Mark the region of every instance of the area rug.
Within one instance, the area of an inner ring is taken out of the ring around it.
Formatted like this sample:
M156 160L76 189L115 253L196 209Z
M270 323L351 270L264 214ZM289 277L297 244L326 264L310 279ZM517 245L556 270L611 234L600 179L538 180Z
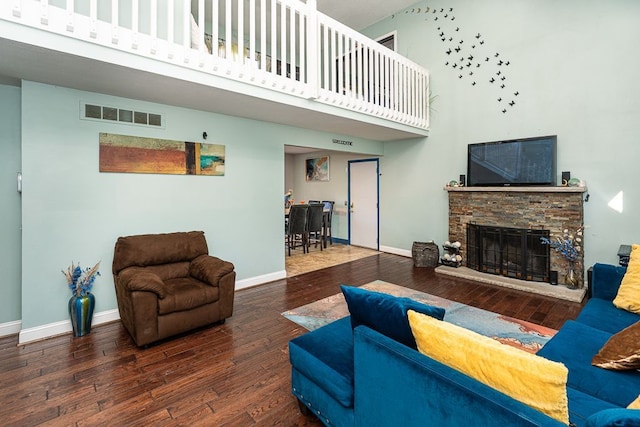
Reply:
M542 347L558 331L543 326L477 308L426 293L403 287L382 281L374 281L360 287L370 290L413 299L431 305L442 307L446 312L444 320L492 338L502 343L533 353ZM313 330L348 315L348 310L343 295L339 293L315 302L282 313L283 316L308 330Z

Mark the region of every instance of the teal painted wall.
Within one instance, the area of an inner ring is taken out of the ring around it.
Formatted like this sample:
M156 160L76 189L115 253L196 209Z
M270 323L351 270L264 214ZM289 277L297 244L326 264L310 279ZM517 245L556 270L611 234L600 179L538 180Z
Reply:
M414 240L433 239L440 243L447 239L448 197L442 186L466 171L466 150L469 143L551 134L558 134L558 176L564 169L587 182L590 198L585 205L585 263L604 262L617 263L616 251L621 243L640 242L640 228L637 223L640 207L640 191L635 183L635 174L640 156L637 124L640 117L640 80L637 75L640 59L634 54L640 35L640 2L630 0L598 1L568 0L560 2L549 0L488 0L480 2L452 0L438 3L420 2L367 29L366 34L373 38L397 29L398 52L429 69L433 97L430 135L428 139L386 143L381 165L381 244L409 250ZM622 213L615 211L607 205L619 192L623 192L624 204ZM506 75L504 90L488 80ZM454 63L461 64L461 57L465 58L464 72L451 68ZM455 49L462 39L462 51L445 54L449 48ZM466 67L469 54L474 56L473 67ZM496 64L499 59L510 62L509 66ZM512 108L507 104L513 99L516 103ZM439 36L445 31L445 43ZM485 43L479 44L478 33Z
M1 201L0 206L0 271L2 275L0 282L0 324L21 319L20 301L21 289L20 250L21 245L20 216L20 195L17 191L17 172L21 170L20 159L20 87L0 85L0 197Z
M66 303L70 295L61 271L73 261L88 267L101 260L101 276L95 286L97 312L117 308L110 269L114 244L118 236L146 233L199 230L205 231L211 253L234 263L240 280L284 271L283 220L284 144L308 145L327 149L332 148L332 139L342 136L156 104L28 82L24 82L22 89L22 150L24 185L22 204L23 239L22 244L22 313L23 329L68 319ZM226 145L226 175L221 177L99 173L98 168L98 133L104 132L202 142L202 131L208 132L207 142ZM164 113L166 128L160 129L80 119L80 101ZM356 140L357 149L374 154L381 154L382 143Z

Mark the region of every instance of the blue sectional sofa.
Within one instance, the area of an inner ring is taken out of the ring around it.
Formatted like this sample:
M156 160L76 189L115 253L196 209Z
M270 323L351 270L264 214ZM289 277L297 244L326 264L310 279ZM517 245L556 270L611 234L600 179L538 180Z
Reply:
M564 424L417 351L366 325L353 328L349 316L293 339L289 344L290 359L292 366L292 392L299 401L301 410L312 413L328 426L559 426ZM542 357L565 364L568 369L567 392L570 423L579 427L640 426L640 409L625 409L640 393L640 375L639 371L613 371L591 366L591 359L612 335L640 320L640 316L614 307L612 302L626 269L620 267L596 263L592 275L592 296L575 321L567 321L560 331L537 353Z

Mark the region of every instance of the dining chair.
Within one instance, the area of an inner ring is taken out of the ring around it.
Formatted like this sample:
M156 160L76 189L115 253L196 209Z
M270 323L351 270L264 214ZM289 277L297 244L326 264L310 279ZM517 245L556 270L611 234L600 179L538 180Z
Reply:
M292 205L289 211L288 219L286 229L285 241L289 257L291 254L291 249L294 249L298 247L302 247L303 253L307 253L307 231L308 211L309 205Z
M312 204L309 204L308 213L307 240L307 247L310 247L311 243L315 243L316 249L320 242L320 249L323 250L324 243L323 222L323 215L324 205L321 203L316 203Z
M332 246L332 236L331 232L332 218L335 202L333 201L323 201L325 214L325 219L324 230L325 242L325 248L328 242Z

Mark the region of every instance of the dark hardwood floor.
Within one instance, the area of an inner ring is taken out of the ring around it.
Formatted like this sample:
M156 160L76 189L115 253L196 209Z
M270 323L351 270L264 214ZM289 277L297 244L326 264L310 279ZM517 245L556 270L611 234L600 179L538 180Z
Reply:
M377 279L412 288L557 329L568 319L575 318L581 308L579 304L439 275L429 268L414 268L411 259L388 254L381 254L363 259L236 292L234 316L224 324L207 328L142 349L137 348L119 322L94 327L89 335L77 339L68 335L18 346L16 336L0 338L0 424L4 426L31 426L40 424L54 426L138 425L233 426L321 426L319 421L301 415L291 394L287 342L306 331L281 316L282 312L337 293L341 284L361 285Z

